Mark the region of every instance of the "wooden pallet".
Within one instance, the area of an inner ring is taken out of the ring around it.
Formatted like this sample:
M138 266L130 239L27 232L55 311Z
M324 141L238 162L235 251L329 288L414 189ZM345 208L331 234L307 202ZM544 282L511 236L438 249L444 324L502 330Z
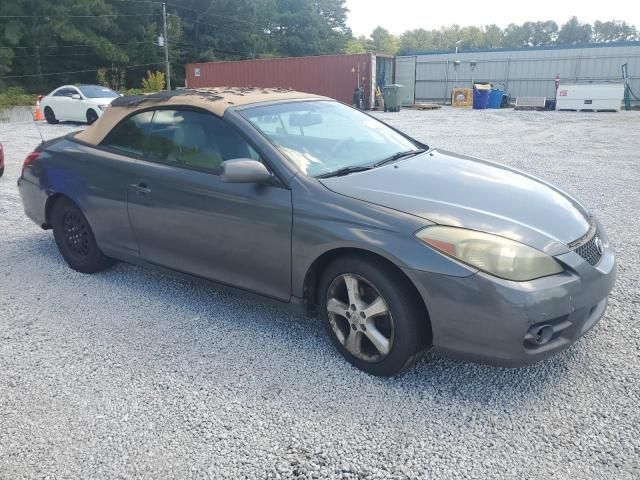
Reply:
M517 97L514 109L517 110L544 110L546 105L546 97L521 96Z
M408 108L411 108L419 110L431 110L440 109L441 105L430 103L418 103L420 104L415 104Z

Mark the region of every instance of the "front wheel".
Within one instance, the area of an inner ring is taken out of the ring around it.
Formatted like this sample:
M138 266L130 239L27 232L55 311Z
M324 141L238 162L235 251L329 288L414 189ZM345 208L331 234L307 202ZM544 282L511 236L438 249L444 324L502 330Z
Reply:
M381 376L393 376L411 367L431 342L428 316L413 287L405 277L395 269L382 263L358 257L346 257L335 260L324 270L319 288L320 312L331 341L341 354L356 367L370 374Z
M85 216L75 204L66 198L60 198L55 203L52 213L52 224L55 241L62 256L71 268L82 273L93 273L101 271L113 265L114 261L103 255L98 247L92 230Z
M98 114L93 109L89 109L86 113L86 120L88 125L92 125L98 118Z

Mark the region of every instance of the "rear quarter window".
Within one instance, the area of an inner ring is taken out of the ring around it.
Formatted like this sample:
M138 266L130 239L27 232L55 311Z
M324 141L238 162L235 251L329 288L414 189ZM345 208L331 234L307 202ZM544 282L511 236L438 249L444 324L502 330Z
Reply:
M140 156L144 154L148 135L148 131L153 114L152 110L133 115L119 123L106 137L101 143L101 146L107 147L129 155Z

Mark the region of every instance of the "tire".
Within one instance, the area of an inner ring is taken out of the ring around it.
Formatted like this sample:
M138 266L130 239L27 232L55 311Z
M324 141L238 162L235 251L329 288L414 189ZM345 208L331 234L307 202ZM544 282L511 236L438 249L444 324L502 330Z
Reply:
M360 257L341 257L329 264L323 272L319 284L318 301L320 314L331 341L337 349L350 363L366 373L378 376L392 376L398 374L412 366L431 343L431 332L427 313L413 286L400 272L382 262ZM358 293L352 297L350 290Z
M97 246L94 235L86 218L79 208L72 202L65 198L59 198L54 205L52 213L52 222L54 237L59 250L66 263L74 270L83 273L95 273L106 269L114 264L114 260L104 256Z
M99 118L97 113L92 109L88 109L86 113L86 120L88 125L91 125Z
M58 124L59 122L56 118L54 113L52 109L51 108L47 106L44 110L44 114L46 121L50 124Z

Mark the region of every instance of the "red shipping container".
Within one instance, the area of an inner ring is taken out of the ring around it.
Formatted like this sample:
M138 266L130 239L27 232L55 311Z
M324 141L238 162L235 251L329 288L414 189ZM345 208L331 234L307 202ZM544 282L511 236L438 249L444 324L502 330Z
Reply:
M365 108L372 108L374 104L374 85L372 75L375 65L376 57L370 53L364 54L314 56L308 57L297 57L199 63L187 64L186 69L186 86L192 88L229 86L238 87L273 87L288 88L303 92L317 94L333 98L352 105L354 89L359 85L363 92L363 101Z

